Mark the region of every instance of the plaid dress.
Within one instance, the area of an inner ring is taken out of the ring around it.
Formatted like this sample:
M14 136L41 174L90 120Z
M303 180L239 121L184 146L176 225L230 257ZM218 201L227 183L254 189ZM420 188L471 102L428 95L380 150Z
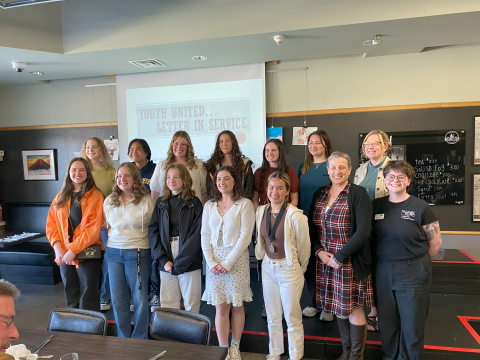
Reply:
M355 280L351 259L350 256L338 270L323 264L320 259L317 259L317 288L316 297L317 305L321 306L327 312L332 313L338 316L348 316L355 307L362 307L366 305L370 307L374 307L373 298L373 290L372 286L371 275L359 282ZM347 184L329 209L327 211L328 196L331 186L329 186L324 190L316 201L313 216L313 221L318 228L319 240L324 250L334 255L349 241L350 235L350 211L347 201L350 188L350 184Z

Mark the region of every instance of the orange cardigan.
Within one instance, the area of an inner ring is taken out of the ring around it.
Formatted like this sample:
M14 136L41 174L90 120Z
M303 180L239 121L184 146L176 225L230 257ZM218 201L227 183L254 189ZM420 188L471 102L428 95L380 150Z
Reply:
M52 203L49 211L46 226L46 235L52 247L58 240L61 244L62 249L66 252L70 250L76 255L92 245L102 245L100 230L104 222L103 205L104 197L100 190L95 187L88 191L85 195L81 202L82 220L80 224L75 230L72 242L69 242L68 228L69 220L69 212L71 199L69 199L66 205L57 210L55 206L60 195L60 191ZM75 260L77 265L79 260Z

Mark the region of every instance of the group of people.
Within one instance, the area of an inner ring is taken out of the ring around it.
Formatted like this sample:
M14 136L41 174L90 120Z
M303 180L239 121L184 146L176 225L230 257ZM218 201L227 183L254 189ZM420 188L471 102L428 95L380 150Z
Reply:
M63 187L52 203L47 222L47 237L55 250L56 262L60 267L68 306L98 311L110 302L110 293L119 336L148 338L149 294L153 305L179 309L182 299L185 310L198 313L202 300L216 307L215 324L219 345L230 348L227 359L240 360L240 341L245 321L244 303L252 301L248 245L254 240L256 257L261 263L263 294L270 338L268 359L277 360L284 351L282 317L287 323L290 360L302 359L304 351L304 337L300 299L305 281L311 302L303 311L303 316L313 316L321 311L320 319L331 320L336 316L343 348L342 360L363 359L368 322L371 330L380 329L383 341L382 349L387 359L420 359L423 351L424 326L428 310L431 262L441 243L438 220L426 202L409 195L407 191L415 176L412 166L404 161L391 161L386 155L391 146L388 136L381 130L374 130L365 137L362 148L369 161L356 170L353 184L349 179L352 169L350 156L334 150L328 134L319 129L308 136L308 154L296 171L286 164L282 141L271 139L265 143L262 165L253 174L251 161L242 154L234 134L227 130L218 134L211 158L204 163L196 158L190 137L186 131L178 131L172 137L166 159L156 165L151 161L151 151L145 139L133 139L127 152L132 162L121 163L115 170L103 141L95 137L85 141L79 157L70 160ZM202 260L206 263L205 291L201 294ZM132 332L129 309L133 303L134 325ZM365 316L364 307L370 307L370 314ZM233 337L229 346L230 327Z

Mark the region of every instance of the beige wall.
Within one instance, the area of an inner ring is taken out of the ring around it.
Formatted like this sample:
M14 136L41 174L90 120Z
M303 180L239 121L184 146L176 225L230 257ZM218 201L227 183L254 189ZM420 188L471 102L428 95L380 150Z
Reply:
M463 46L447 47L423 53L366 58L356 56L315 59L308 59L300 61L285 61L275 66L269 66L266 70L308 67L305 84L305 71L267 73L267 108L267 112L280 112L345 108L449 102L480 101L480 44ZM53 81L49 84L10 87L0 88L0 127L116 121L116 101L115 86L85 88L86 84L98 84L115 82L104 77Z
M90 78L53 81L49 84L10 87L0 88L0 127L28 126L35 125L66 124L104 122L117 121L116 110L116 95L115 86L92 87L86 88L84 85L111 83L116 81L102 77L97 78Z
M312 110L398 105L448 102L480 101L480 44L462 46L446 47L422 53L366 58L357 56L314 59L307 59L299 61L282 61L279 65L267 67L267 71L274 69L290 69L308 67L306 71L298 71L267 73L267 113Z

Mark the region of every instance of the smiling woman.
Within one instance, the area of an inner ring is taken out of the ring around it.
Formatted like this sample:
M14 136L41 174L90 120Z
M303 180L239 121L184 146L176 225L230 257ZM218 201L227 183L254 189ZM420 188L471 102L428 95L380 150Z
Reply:
M155 203L142 184L140 174L136 166L131 163L121 163L118 168L116 174L116 183L110 196L105 199L104 206L104 211L109 230L106 258L110 283L113 307L119 337L147 338L149 314L148 303L148 279L151 263L151 254L148 239L148 227ZM132 299L134 307L134 327L132 333L130 310L130 299Z

